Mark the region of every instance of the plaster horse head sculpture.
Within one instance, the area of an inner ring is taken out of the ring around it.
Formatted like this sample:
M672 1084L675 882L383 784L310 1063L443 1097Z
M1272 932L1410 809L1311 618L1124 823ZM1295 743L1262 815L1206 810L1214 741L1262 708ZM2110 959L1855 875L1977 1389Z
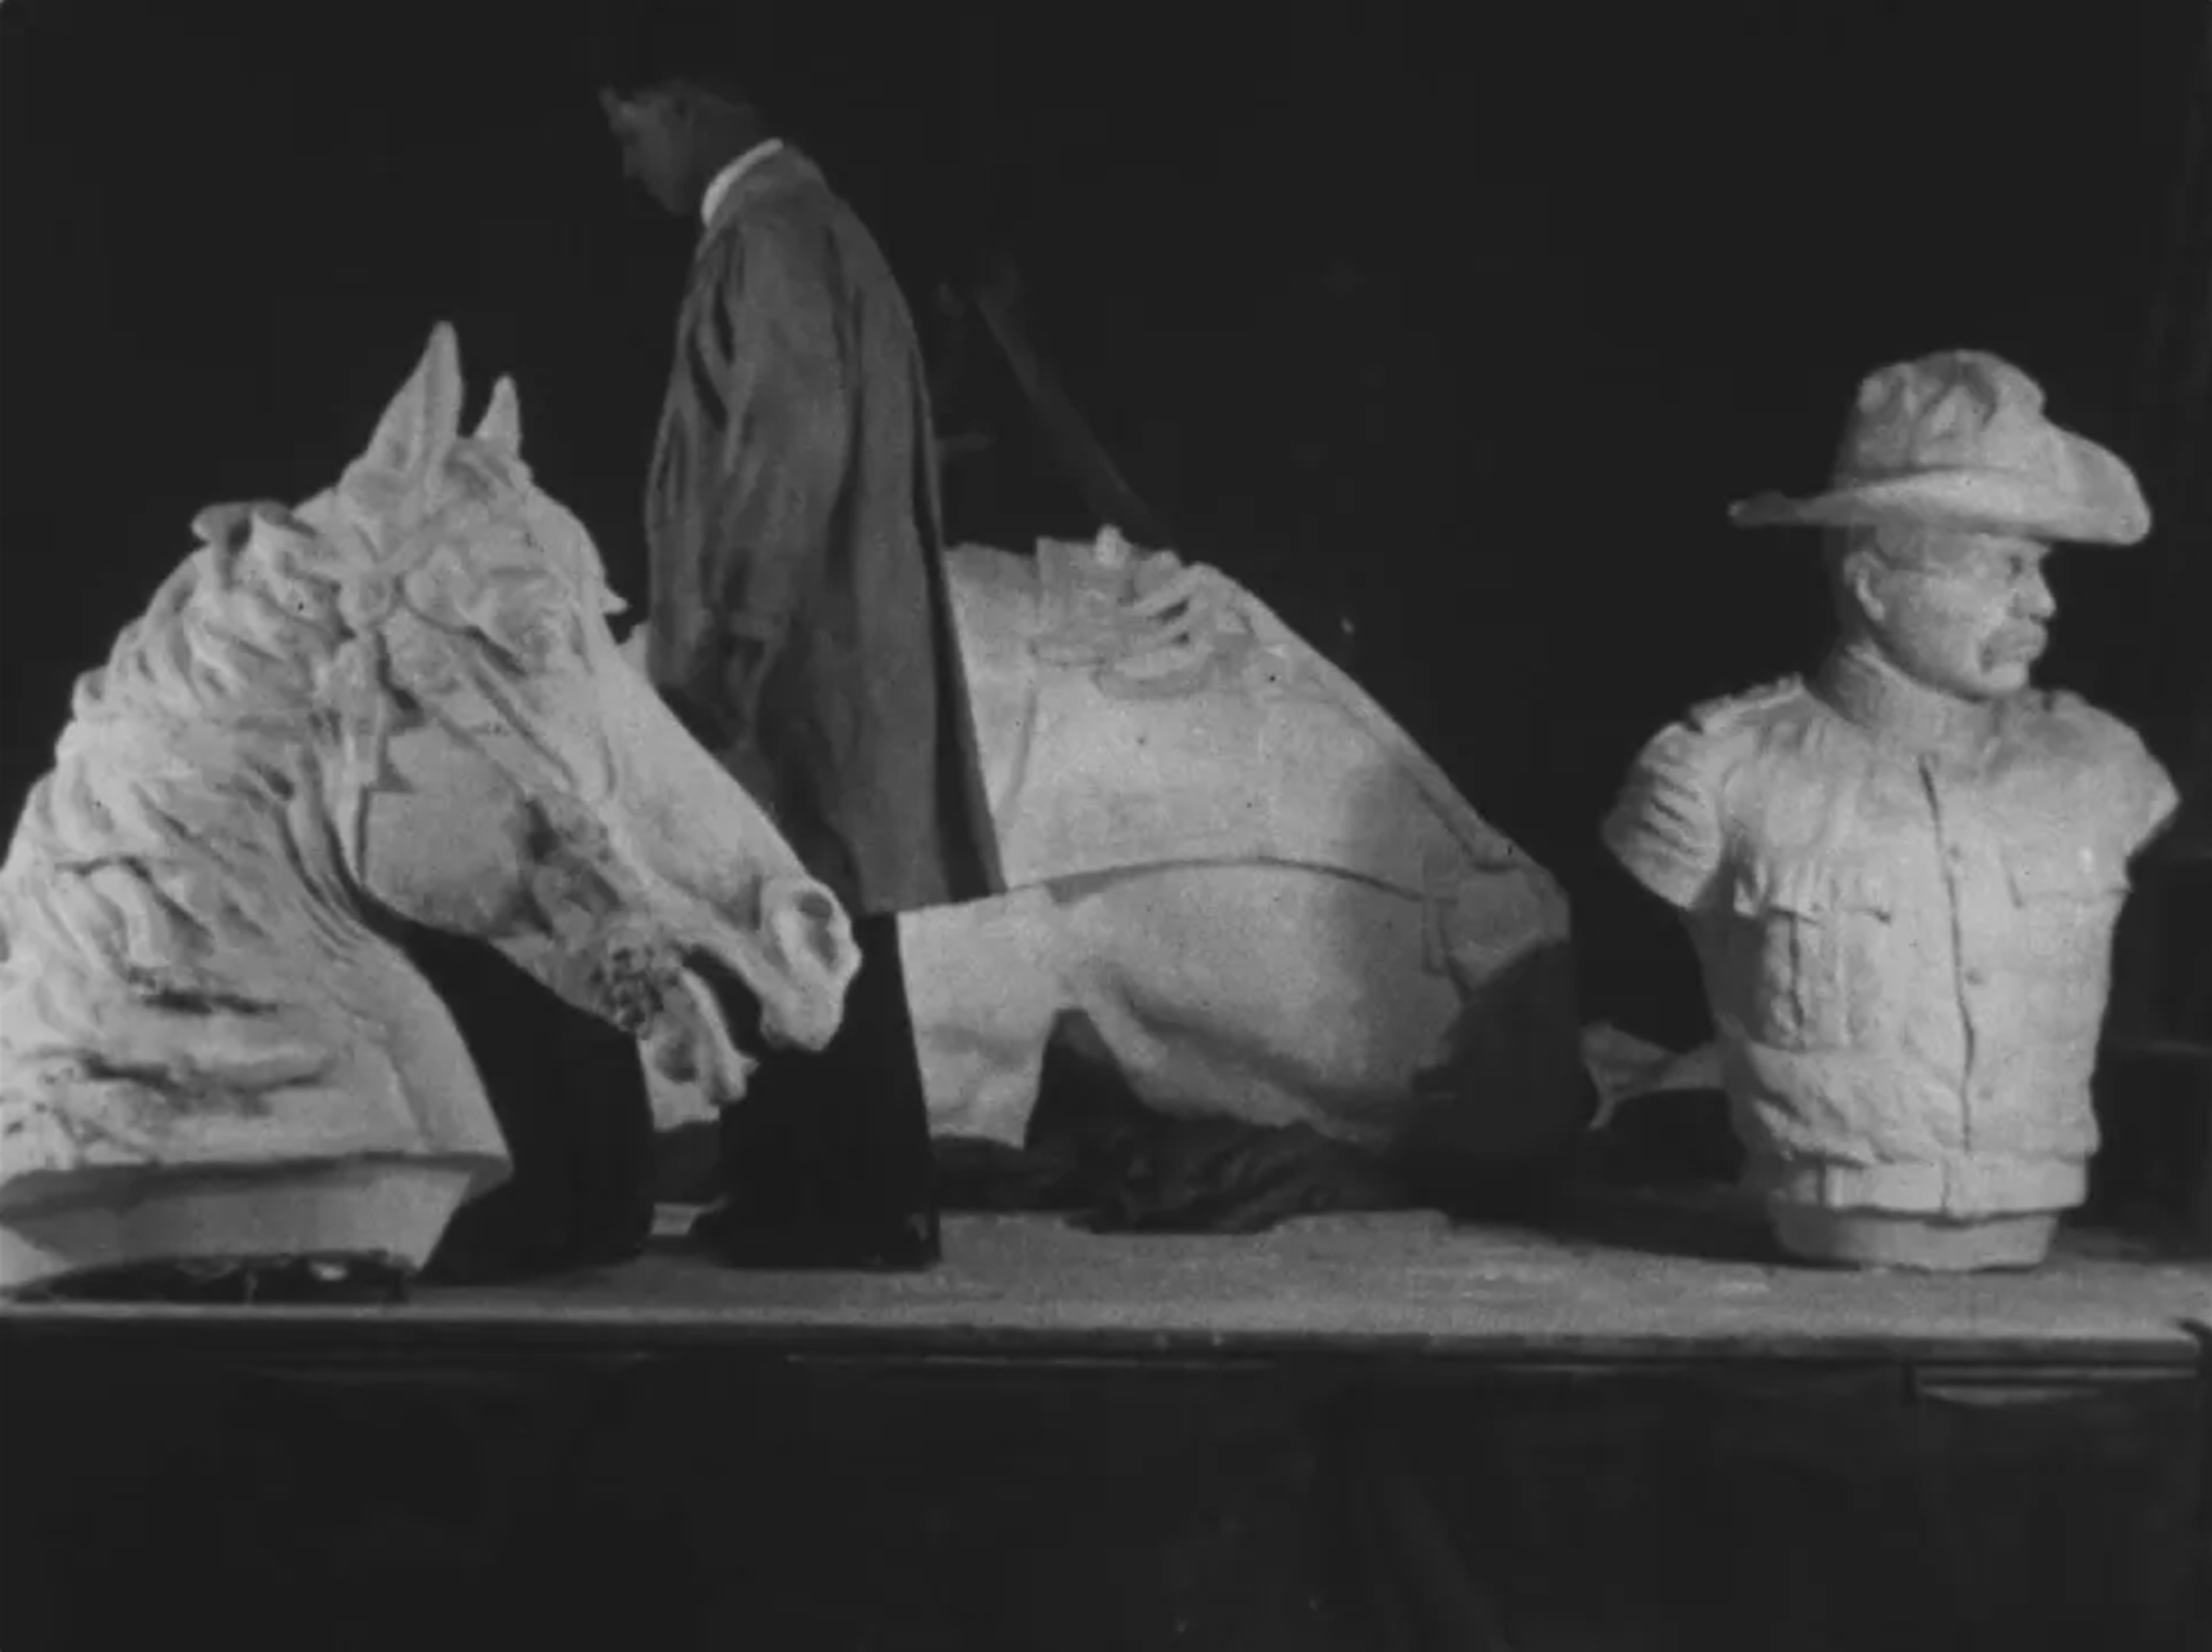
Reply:
M847 915L740 787L695 744L616 648L606 619L621 608L583 526L533 485L521 459L514 388L502 379L473 434L458 430L461 386L454 336L441 325L366 450L333 489L298 507L221 506L197 519L203 540L77 689L52 768L30 795L0 874L0 1288L104 1265L359 1252L419 1267L459 1205L508 1175L507 1147L454 1018L393 940L393 917L490 943L565 999L640 1036L651 1066L714 1106L742 1096L750 1060L732 1042L712 981L738 983L757 1001L763 1037L813 1049L834 1034L857 961Z

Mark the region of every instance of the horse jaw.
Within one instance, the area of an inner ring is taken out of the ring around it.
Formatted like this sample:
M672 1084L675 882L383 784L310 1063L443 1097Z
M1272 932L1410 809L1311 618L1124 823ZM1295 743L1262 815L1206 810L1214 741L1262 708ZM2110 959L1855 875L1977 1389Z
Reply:
M641 1039L646 1059L654 1072L685 1095L697 1094L712 1103L724 1104L743 1097L755 1062L736 1047L712 988L694 971L684 969L661 1001L659 1014ZM665 1126L700 1120L712 1112L713 1106L660 1121Z
M538 789L492 762L475 742L428 720L392 735L384 752L385 783L363 800L356 878L367 899L418 926L482 940L566 1002L640 1039L653 1063L724 1102L743 1096L752 1063L738 1047L702 971L732 975L750 963L738 944L660 886L631 842L637 835L617 795L591 800L561 788Z
M514 767L495 759L448 714L412 718L386 734L380 782L362 801L354 869L362 890L380 905L432 929L482 938L565 1000L638 1038L653 1068L718 1106L743 1097L754 1062L732 1036L725 1003L757 1003L761 1035L774 1043L818 1049L836 1030L857 958L848 920L829 891L806 877L789 847L751 799L692 739L621 657L597 616L586 621L581 657L536 683L529 739L556 761Z

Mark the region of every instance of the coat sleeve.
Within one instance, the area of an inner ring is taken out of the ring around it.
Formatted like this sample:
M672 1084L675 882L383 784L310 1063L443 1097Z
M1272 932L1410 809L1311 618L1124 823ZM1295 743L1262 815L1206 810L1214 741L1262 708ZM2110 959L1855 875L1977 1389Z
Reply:
M802 228L774 222L728 233L701 274L703 290L678 343L679 401L690 416L684 507L690 576L669 582L669 600L697 604L699 613L654 615L662 637L689 640L668 663L670 674L722 736L718 744L751 747L763 684L784 645L793 616L818 573L848 469L848 376L834 289Z

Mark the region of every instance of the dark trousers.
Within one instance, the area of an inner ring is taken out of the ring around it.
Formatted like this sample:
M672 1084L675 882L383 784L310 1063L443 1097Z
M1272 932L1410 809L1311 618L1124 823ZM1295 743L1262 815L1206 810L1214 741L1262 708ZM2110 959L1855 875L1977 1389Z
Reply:
M720 1115L720 1153L725 1203L702 1218L693 1232L730 1262L758 1266L887 1267L927 1266L939 1255L939 1223L927 1104L905 990L896 914L856 917L854 933L861 958L838 1035L823 1052L770 1051L752 1076L746 1097Z

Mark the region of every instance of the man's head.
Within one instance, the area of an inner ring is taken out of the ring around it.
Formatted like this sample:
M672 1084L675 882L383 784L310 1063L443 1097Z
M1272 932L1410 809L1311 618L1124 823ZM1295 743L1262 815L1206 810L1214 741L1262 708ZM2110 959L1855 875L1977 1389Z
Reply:
M2025 688L2056 607L2040 567L2053 543L2135 544L2149 532L2149 514L2131 471L2115 454L2048 420L2040 388L2016 367L1985 352L1954 349L1877 369L1862 382L1826 491L1802 500L1771 494L1737 504L1730 514L1741 525L1812 525L1826 530L1827 568L1848 642L1874 647L1909 677L1960 699L1987 701Z
M1966 701L1987 701L2027 688L2033 664L2045 650L2057 604L2042 572L2048 544L2017 535L1899 520L1832 529L1827 538L1826 557L1845 641L1877 651L1904 675L1936 691Z
M676 216L696 214L714 175L722 167L769 135L767 123L757 106L738 88L695 74L673 74L623 87L602 87L599 101L622 157L624 176L635 180L659 205Z

